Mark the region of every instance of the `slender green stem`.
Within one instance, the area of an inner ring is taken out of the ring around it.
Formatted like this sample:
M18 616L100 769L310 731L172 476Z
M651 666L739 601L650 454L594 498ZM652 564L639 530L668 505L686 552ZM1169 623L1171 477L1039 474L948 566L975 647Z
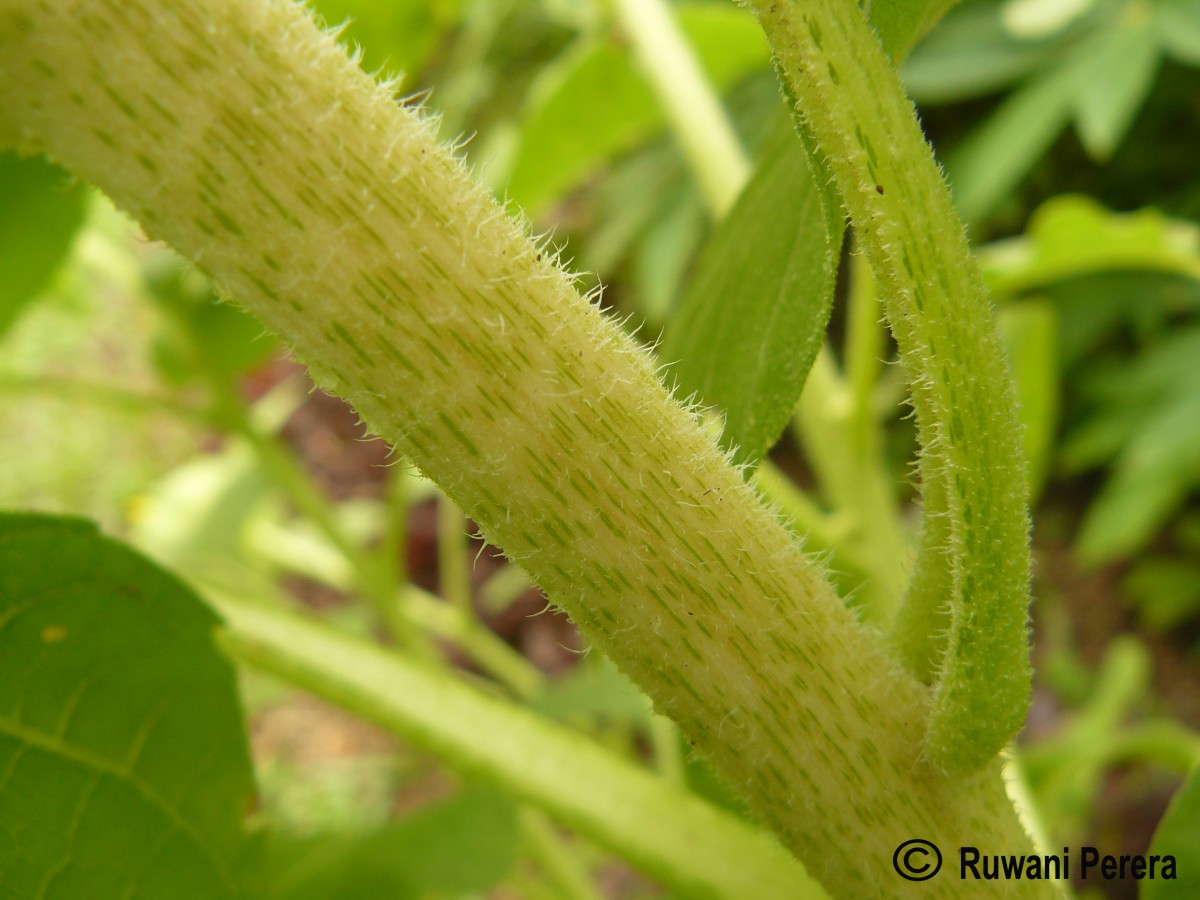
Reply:
M1026 622L1030 565L1022 453L1012 384L979 273L945 183L897 75L858 5L846 0L750 0L766 31L798 119L826 156L875 277L908 374L920 440L925 532L908 594L897 622L897 647L917 676L933 679L935 696L929 717L926 750L929 761L948 770L969 771L993 757L1021 726L1028 703L1030 675Z
M466 617L474 618L469 571L467 565L466 520L459 508L446 495L439 495L437 518L438 554L440 593L443 599Z
M525 807L519 811L519 821L533 856L546 879L553 885L556 891L555 896L571 900L603 900L603 896L595 886L571 847L556 831L554 825L537 808Z
M505 686L518 698L529 700L539 696L545 688L545 679L541 672L523 656L490 630L484 627L472 613L437 598L412 584L406 589L405 610L414 620L431 633L454 644L485 671Z
M363 641L339 634L308 619L226 598L210 597L228 624L223 641L240 660L277 675L412 741L471 775L501 787L617 853L686 896L738 899L755 897L823 898L824 893L774 840L736 818L603 749L583 735Z
M750 174L751 166L723 107L689 43L676 22L665 0L612 0L622 25L631 38L637 60L657 96L698 182L706 203L716 220L729 211Z

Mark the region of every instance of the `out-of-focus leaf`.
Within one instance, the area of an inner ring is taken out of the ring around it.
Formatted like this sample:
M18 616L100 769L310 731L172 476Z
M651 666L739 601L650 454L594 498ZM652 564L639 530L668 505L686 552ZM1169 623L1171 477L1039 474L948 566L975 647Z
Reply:
M650 89L636 70L627 51L612 40L599 41L588 39L563 55L557 63L546 68L534 91L508 185L508 195L535 216L546 204L609 159L631 147L663 124L660 108ZM678 21L717 90L729 88L738 78L769 65L770 55L760 28L746 12L730 6L708 4L678 9Z
M974 132L952 153L947 162L947 170L956 205L965 221L971 224L981 222L1006 197L1049 148L1068 123L1078 81L1077 67L1069 63L1045 74L1039 74L1005 99L981 127Z
M672 373L683 396L696 393L703 402L716 406L726 415L722 443L735 449L738 462L755 463L775 442L790 417L821 342L828 319L843 228L840 207L814 175L801 144L788 127L781 126L766 147L761 162L736 205L711 238L665 334L660 356L673 365Z
M205 373L222 377L236 376L269 358L278 349L278 340L265 332L258 321L233 305L221 302L207 279L197 271L188 268L176 255L167 253L147 264L147 281L153 298L159 302L168 316L167 324L156 340L153 350L154 360L163 376L171 382L181 383Z
M903 59L912 48L959 0L891 0L870 5L870 15L871 21L885 48L894 60Z
M1200 0L1158 0L1152 7L1152 23L1159 44L1166 53L1185 65L1200 66Z
M1173 512L1200 478L1200 392L1177 398L1146 421L1134 439L1121 453L1114 473L1087 512L1076 549L1085 563L1096 564L1132 553L1150 539L1166 517ZM1200 382L1200 358L1187 383L1193 387Z
M967 3L951 11L937 28L917 46L902 68L905 86L916 101L926 104L946 103L998 91L1029 73L1049 58L1057 45L1054 41L1018 39L1004 27L1001 12L1004 5L1002 0L990 0L980 3ZM876 4L871 11L874 19L888 4Z
M1060 353L1064 371L1088 364L1088 354L1096 351L1107 342L1132 338L1143 343L1151 340L1173 316L1200 310L1200 280L1152 271L1111 271L1075 277L1048 285L1040 292L1054 303L1060 318Z
M515 805L511 799L490 791L472 790L371 833L352 836L326 836L304 840L275 839L271 842L274 900L358 900L369 897L416 898L430 896L456 896L484 891L509 874L516 860L519 838Z
M134 552L102 537L85 521L32 515L0 516L0 741L0 769L6 773L0 799L0 873L6 896L222 898L261 896L250 883L251 847L242 823L254 800L253 778L232 668L212 642L218 619L184 585Z
M1062 33L1087 13L1096 5L1096 0L1008 0L1003 5L1003 20L1007 29L1016 36L1030 38L1044 37Z
M36 296L59 266L70 248L76 232L83 221L87 194L81 186L68 187L70 176L41 158L23 159L12 153L0 153L0 302L0 336L15 321L25 304Z
M1112 25L1092 41L1086 59L1082 64L1078 92L1075 99L1076 124L1082 143L1091 157L1103 161L1110 157L1124 136L1153 84L1160 60L1156 36L1149 18L1131 22L1124 19Z
M1157 557L1138 561L1124 580L1123 587L1136 603L1139 620L1146 626L1157 631L1168 631L1200 613L1200 565L1187 560L1173 557Z
M159 562L194 579L224 584L233 589L253 585L256 594L268 594L270 581L261 560L251 560L245 551L246 531L266 509L265 503L271 495L271 484L254 455L243 445L234 441L219 453L199 455L171 471L133 505L132 541Z
M1036 500L1044 481L1053 444L1058 415L1059 372L1057 353L1057 322L1053 307L1041 300L1006 304L998 310L997 321L1002 339L1007 348L1019 405L1019 416L1023 431L1027 481L1032 502Z
M318 0L312 5L327 23L334 26L346 23L343 37L362 50L362 68L368 71L409 72L422 63L440 32L454 20L459 4L456 0Z
M591 724L598 719L621 724L645 725L649 721L652 705L646 695L605 656L592 652L585 663L574 668L566 678L551 685L530 704L535 710L553 718L573 724Z
M1025 237L982 250L981 263L993 291L1015 293L1091 272L1141 269L1186 275L1200 280L1200 229L1191 223L1170 221L1157 210L1149 208L1129 213L1113 213L1086 196L1062 195L1046 201L1032 216Z
M1200 768L1193 771L1174 797L1153 838L1149 852L1160 856L1172 856L1178 861L1175 880L1158 879L1142 881L1141 900L1190 900L1200 895L1200 867L1196 866L1197 850L1200 846Z

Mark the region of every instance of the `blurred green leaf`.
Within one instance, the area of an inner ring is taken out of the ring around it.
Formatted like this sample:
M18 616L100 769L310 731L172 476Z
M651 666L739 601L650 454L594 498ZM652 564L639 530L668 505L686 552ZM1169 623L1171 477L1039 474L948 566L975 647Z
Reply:
M247 886L250 847L242 822L254 802L253 779L232 668L212 642L218 619L185 586L132 551L101 536L87 521L34 515L0 515L0 730L0 768L7 774L0 798L0 867L6 896L227 898L258 895Z
M736 449L737 462L755 463L774 443L790 418L822 339L829 315L843 228L839 204L816 179L801 143L785 122L769 140L760 163L735 206L710 239L665 334L659 356L670 363L682 396L696 393L704 403L715 405L726 415L722 443Z
M1200 281L1200 230L1194 224L1169 220L1152 207L1129 213L1113 213L1091 198L1075 195L1062 195L1046 201L1031 217L1025 236L984 247L980 252L980 261L993 293L1016 294L1045 286L1053 282L1096 272L1146 270L1181 274Z
M946 165L956 204L965 221L970 224L981 222L1014 188L1050 147L1069 121L1079 75L1076 67L1069 62L1049 72L1037 75L1005 99L980 127L970 134L950 155Z
M647 725L653 706L646 696L607 656L593 651L584 662L572 669L567 676L554 682L530 704L533 709L552 718L579 726L591 726L597 719L619 724Z
M271 841L274 900L358 900L369 897L414 898L482 892L506 876L515 864L519 839L515 803L497 792L472 790L371 833L349 836L326 836L303 840L275 839Z
M909 51L959 0L891 0L891 2L872 4L869 9L872 24L878 34L887 52L895 59L902 59Z
M1160 59L1156 35L1149 19L1141 18L1131 21L1128 15L1091 40L1085 60L1081 63L1079 89L1075 99L1076 126L1083 144L1091 158L1101 161L1108 159L1124 136L1153 85Z
M1200 0L1158 0L1152 6L1152 24L1159 44L1166 53L1185 65L1200 66Z
M199 454L168 473L139 498L133 508L132 541L155 559L199 583L221 584L233 590L251 588L257 594L269 595L271 583L264 562L247 554L246 543L249 527L263 519L275 491L257 456L243 443L232 441L216 453Z
M221 302L208 279L185 263L173 253L164 253L146 263L146 280L152 296L167 315L166 327L159 334L152 349L153 359L163 377L170 382L178 384L197 378L216 376L223 380L236 376L267 360L278 350L278 339L267 333L256 319L229 303Z
M1123 583L1123 587L1136 604L1140 622L1154 631L1166 631L1176 627L1200 612L1200 565L1188 560L1170 557L1155 557L1136 561Z
M1077 545L1081 558L1088 563L1099 563L1134 552L1150 539L1168 515L1172 514L1200 478L1200 393L1191 393L1162 402L1140 423L1136 434L1117 459L1114 473L1088 510ZM1195 363L1190 377L1180 382L1192 387L1200 381L1200 374Z
M521 139L507 187L508 195L531 215L537 215L545 205L606 161L629 148L661 126L663 120L658 102L635 68L629 53L610 35L602 40L588 38L577 44L542 73L525 117ZM723 91L744 75L769 65L770 55L760 28L750 15L731 6L708 4L678 8L678 21L715 87Z
M996 92L1028 74L1050 58L1058 46L1058 41L1041 39L1035 40L1018 38L1003 25L1004 0L985 0L982 2L966 3L950 11L942 22L913 51L902 67L904 82L911 96L922 104L946 103ZM880 4L871 10L874 18L884 5Z
M1193 771L1173 799L1152 840L1149 853L1161 856L1169 855L1177 858L1176 880L1155 879L1142 881L1141 900L1191 900L1200 895L1200 868L1197 864L1200 845L1200 768Z
M1057 321L1053 306L1041 300L1006 304L997 310L997 321L1001 336L1007 350L1016 388L1026 461L1027 482L1032 504L1037 498L1045 479L1057 425L1059 384Z
M36 296L63 261L84 218L87 193L81 185L71 185L71 176L40 158L23 159L12 153L0 153L0 273L0 336L12 325L25 305Z
M441 32L456 19L459 5L458 0L341 0L315 0L313 7L330 26L346 25L343 37L362 51L361 65L366 71L409 72L421 65Z

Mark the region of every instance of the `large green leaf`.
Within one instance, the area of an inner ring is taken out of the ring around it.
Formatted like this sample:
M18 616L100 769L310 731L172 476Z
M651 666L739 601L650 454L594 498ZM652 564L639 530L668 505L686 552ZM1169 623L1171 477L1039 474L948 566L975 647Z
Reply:
M0 155L0 307L0 335L13 323L26 303L34 297L62 262L83 219L86 194L81 186L68 187L71 176L40 158L22 159L10 152Z
M0 514L0 836L0 877L5 897L78 898L226 898L256 895L248 886L247 861L253 856L242 821L253 805L255 790L232 668L212 642L218 619L186 587L136 553L101 536L88 522L44 516Z
M1200 895L1200 815L1200 769L1196 769L1177 793L1157 830L1149 851L1153 855L1174 857L1177 865L1175 880L1154 879L1142 881L1141 900L1190 900Z
M272 840L273 895L274 900L358 900L370 897L412 898L430 896L453 896L486 890L509 873L516 862L519 838L515 802L493 791L473 790L375 831L360 835L325 836L301 840Z
M767 144L764 156L733 210L712 236L666 332L660 356L673 364L672 374L684 396L693 394L725 413L724 444L736 448L738 462L756 462L776 440L789 419L820 344L829 315L843 226L839 207L815 177L803 147L788 127L780 127Z

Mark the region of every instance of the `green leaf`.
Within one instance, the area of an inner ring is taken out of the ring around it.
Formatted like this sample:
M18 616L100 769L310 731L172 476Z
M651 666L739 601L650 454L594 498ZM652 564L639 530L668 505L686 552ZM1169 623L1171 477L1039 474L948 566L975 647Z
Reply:
M1141 900L1190 900L1200 895L1200 869L1197 865L1197 849L1200 845L1200 768L1193 771L1173 799L1152 840L1150 854L1174 857L1178 863L1175 880L1157 879L1142 881Z
M324 20L332 26L346 24L344 36L362 51L361 65L367 71L411 71L423 62L439 33L457 14L457 0L342 0L317 0L312 4Z
M767 145L763 158L730 215L721 223L701 255L700 262L665 333L660 356L673 364L672 373L683 395L695 393L704 402L716 406L725 413L723 444L735 448L737 462L755 463L775 442L791 415L820 344L829 316L843 225L838 204L816 180L803 147L789 127L780 127Z
M156 339L153 350L154 360L164 378L174 383L182 383L205 374L228 378L246 371L265 361L277 351L279 344L275 337L266 333L258 321L233 305L222 302L206 277L190 267L174 253L167 253L146 263L146 280L152 296L167 315L167 323Z
M955 203L967 224L979 223L994 211L1050 147L1069 121L1078 79L1077 69L1068 63L1047 74L1040 74L1008 97L951 155L947 162L948 177L953 189Z
M870 4L869 9L871 22L889 55L895 60L903 58L909 51L959 0L889 0Z
M1196 0L1160 0L1152 6L1152 21L1159 44L1167 54L1185 65L1200 66L1200 2Z
M546 204L612 157L629 149L663 124L660 106L636 69L627 51L611 39L601 42L590 39L577 45L543 73L525 118L520 143L507 187L508 195L532 215L538 214ZM705 5L678 9L678 21L715 87L722 91L748 73L768 66L770 57L760 29L748 14L731 6Z
M1019 39L1004 27L1002 18L1003 2L989 0L981 3L969 3L953 10L930 36L918 45L902 68L905 85L911 96L922 104L946 103L995 92L1029 73L1049 58L1057 43L1052 41ZM874 19L887 4L879 4L871 11Z
M1113 213L1089 197L1062 194L1047 201L1033 213L1025 240L1005 241L982 250L979 257L994 293L1016 294L1045 286L1053 282L1097 272L1148 270L1183 275L1200 281L1200 231L1191 223L1169 221L1159 210L1149 208L1128 213Z
M368 897L398 897L451 896L484 891L509 874L516 861L519 837L515 803L501 794L477 788L373 832L351 836L325 836L302 840L275 839L271 843L273 900L357 900Z
M1123 588L1136 603L1139 621L1153 631L1164 632L1176 627L1200 612L1200 565L1190 560L1173 557L1154 557L1137 561L1123 582Z
M0 336L12 325L25 305L42 289L64 259L83 220L87 194L81 186L69 186L71 176L40 158L23 159L11 153L0 153L0 274Z
M0 795L0 867L6 896L61 898L175 897L218 898L253 896L245 881L250 846L242 823L256 796L232 668L212 643L217 617L177 580L132 551L99 535L88 522L44 516L0 515L0 770L6 773Z
M1190 393L1177 398L1148 419L1132 442L1122 451L1115 472L1087 512L1078 543L1080 557L1089 564L1097 564L1134 552L1149 540L1200 479L1200 394Z
M1075 107L1077 129L1084 147L1092 158L1103 162L1110 157L1126 133L1152 86L1160 61L1157 39L1150 20L1128 22L1123 19L1090 41L1085 61L1081 65L1081 73Z

